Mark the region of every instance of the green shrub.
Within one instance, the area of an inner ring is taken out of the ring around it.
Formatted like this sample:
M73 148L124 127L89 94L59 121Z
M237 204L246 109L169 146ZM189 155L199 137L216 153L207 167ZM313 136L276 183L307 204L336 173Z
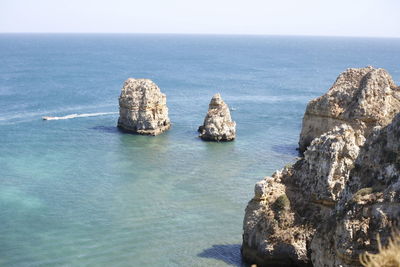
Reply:
M279 196L275 201L273 205L273 209L277 211L285 210L285 209L289 208L290 204L290 200L288 198L286 194L282 194L284 195Z

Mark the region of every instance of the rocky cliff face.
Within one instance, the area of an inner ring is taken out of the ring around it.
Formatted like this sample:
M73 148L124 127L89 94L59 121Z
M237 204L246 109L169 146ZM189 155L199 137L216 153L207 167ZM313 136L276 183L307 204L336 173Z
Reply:
M351 69L340 75L333 89L343 93L329 96L333 91L309 103L304 121L314 130L307 133L318 134L317 124L313 124L307 114L312 108L315 114L326 114L326 107L346 106L345 112L353 117L343 115L347 120L338 120L333 124L327 123L321 127L328 130L314 138L302 158L293 165L275 173L255 185L255 196L248 204L245 215L242 254L250 262L257 263L261 266L293 265L336 266L359 266L358 255L366 250L373 251L377 249L376 236L378 232L383 234L383 241L390 235L390 226L400 218L400 177L399 173L400 159L400 115L388 126L383 128L375 125L391 123L386 116L394 117L393 113L398 107L397 95L400 91L385 71L380 69L366 68L362 69ZM357 86L360 76L369 76L362 83L371 85ZM351 89L357 91L363 88L361 94L352 93ZM377 102L365 99L374 96ZM337 101L345 95L350 97ZM381 78L370 78L376 74ZM320 104L322 111L317 110Z
M299 149L303 152L313 139L341 124L345 123L351 126L356 130L362 130L366 137L375 126L386 126L400 110L400 93L391 76L383 69L377 69L370 67L356 69L349 69L339 75L336 81L326 94L309 102L304 115L301 133L299 143Z
M168 115L168 109L166 103L166 96L163 94L155 83L148 79L136 79L130 78L125 81L119 98L120 114L117 126L125 130L140 134L151 135L157 135L169 129L170 127L170 121Z
M198 130L200 134L199 135L203 140L212 141L231 141L235 139L236 135L236 122L232 121L228 105L224 102L219 94L215 94L211 100L208 111L203 124Z
M320 225L311 243L311 257L315 266L359 266L358 258L360 254L366 251L374 253L378 252L377 234L386 245L394 227L398 227L400 216L400 114L395 117L392 123L382 129L376 129L361 149L359 154L349 175L349 179L342 197L336 206L335 211L324 224Z
M342 194L349 177L349 171L354 165L354 161L359 153L359 146L365 141L364 137L347 125L341 125L315 139L304 154L304 158L300 159L293 165L275 173L270 177L265 178L255 186L255 196L246 209L244 224L243 247L243 256L250 261L262 266L275 266L279 263L284 266L294 265L298 266L311 265L310 252L309 246L317 227L332 214L335 206ZM273 208L279 197L287 199L285 212ZM289 219L283 222L280 217L285 214L290 214ZM286 251L278 250L281 254L277 255L276 247L286 247ZM281 259L286 259L290 261L282 264ZM257 255L256 259L251 255Z
M259 266L311 266L311 262L308 255L307 245L315 230L305 223L297 213L290 198L292 188L288 187L282 180L287 176L293 175L291 168L286 168L281 171L278 171L271 176L257 183L255 187L255 196L249 203L246 209L244 221L244 229L242 249L242 255L244 259L251 263L255 263Z

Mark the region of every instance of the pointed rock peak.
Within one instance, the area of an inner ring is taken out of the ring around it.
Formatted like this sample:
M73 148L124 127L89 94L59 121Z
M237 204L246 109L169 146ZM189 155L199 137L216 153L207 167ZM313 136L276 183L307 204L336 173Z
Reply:
M216 100L221 99L221 97L220 93L216 93L212 98L212 100Z
M220 93L216 93L212 98L209 105L211 109L211 107L213 107L218 106L224 104L224 102L221 97Z
M212 98L210 102L208 111L204 120L204 124L199 127L200 136L203 140L214 141L231 141L235 139L236 131L236 124L231 118L228 105L222 100L221 95L217 92Z

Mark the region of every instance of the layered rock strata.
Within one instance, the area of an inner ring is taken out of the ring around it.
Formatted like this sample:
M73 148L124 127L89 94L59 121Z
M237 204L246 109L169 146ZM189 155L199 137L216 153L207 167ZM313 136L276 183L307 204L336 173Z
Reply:
M366 67L364 68L351 68L340 74L333 85L326 94L309 102L304 115L301 133L299 143L299 148L302 153L313 139L341 124L345 123L351 126L356 130L362 130L366 137L375 126L386 126L400 110L400 93L391 76L383 69L376 69L372 67Z
M203 124L198 128L199 136L202 140L213 141L231 141L235 139L236 135L236 122L232 121L228 105L224 102L219 93L213 96L210 102L208 111Z
M150 135L157 135L169 129L171 125L168 115L168 109L166 103L166 95L162 93L157 85L149 79L138 79L128 78L124 84L119 99L119 113L118 126L124 130L139 134Z
M351 69L346 72L362 73L370 69L364 82L378 84L367 86L352 86L353 90L364 89L360 94L353 94L347 85L356 83L357 75L348 75L347 81L343 80L343 73L338 79L344 88L334 87L337 92L347 92L354 104L347 107L346 112L350 114L361 114L362 107L371 120L356 118L344 120L339 125L325 124L328 130L313 139L301 159L292 165L274 173L271 177L267 177L255 185L255 196L249 203L245 211L242 253L245 259L260 266L360 266L358 259L359 254L365 251L375 252L377 248L376 234L380 233L383 243L387 241L391 227L400 219L400 114L391 122L386 116L393 118L398 106L397 96L400 91L393 83L386 83L392 80L385 70L368 68ZM376 106L370 101L367 107L359 104L372 95L377 99ZM327 97L329 103L338 103L344 106L344 102L336 101L336 97L342 98L343 94ZM380 78L372 79L377 74ZM376 95L385 93L384 97ZM381 124L389 125L385 127L379 126ZM308 126L313 124L308 120Z

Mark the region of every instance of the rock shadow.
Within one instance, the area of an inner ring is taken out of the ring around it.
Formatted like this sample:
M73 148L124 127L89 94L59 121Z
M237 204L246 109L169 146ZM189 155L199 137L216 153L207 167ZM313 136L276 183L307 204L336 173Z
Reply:
M117 127L115 126L95 126L90 128L91 130L95 130L100 132L109 133L113 133L113 134L117 133L121 133L124 132Z
M211 247L206 249L202 252L197 255L199 257L206 258L210 258L220 260L230 265L243 267L241 266L247 266L249 265L245 264L242 258L241 251L241 245L239 244L229 244L225 245L214 245Z
M296 145L284 144L282 145L274 145L272 146L272 150L277 153L286 155L295 156L293 157L301 156L301 155L298 150L298 146Z

